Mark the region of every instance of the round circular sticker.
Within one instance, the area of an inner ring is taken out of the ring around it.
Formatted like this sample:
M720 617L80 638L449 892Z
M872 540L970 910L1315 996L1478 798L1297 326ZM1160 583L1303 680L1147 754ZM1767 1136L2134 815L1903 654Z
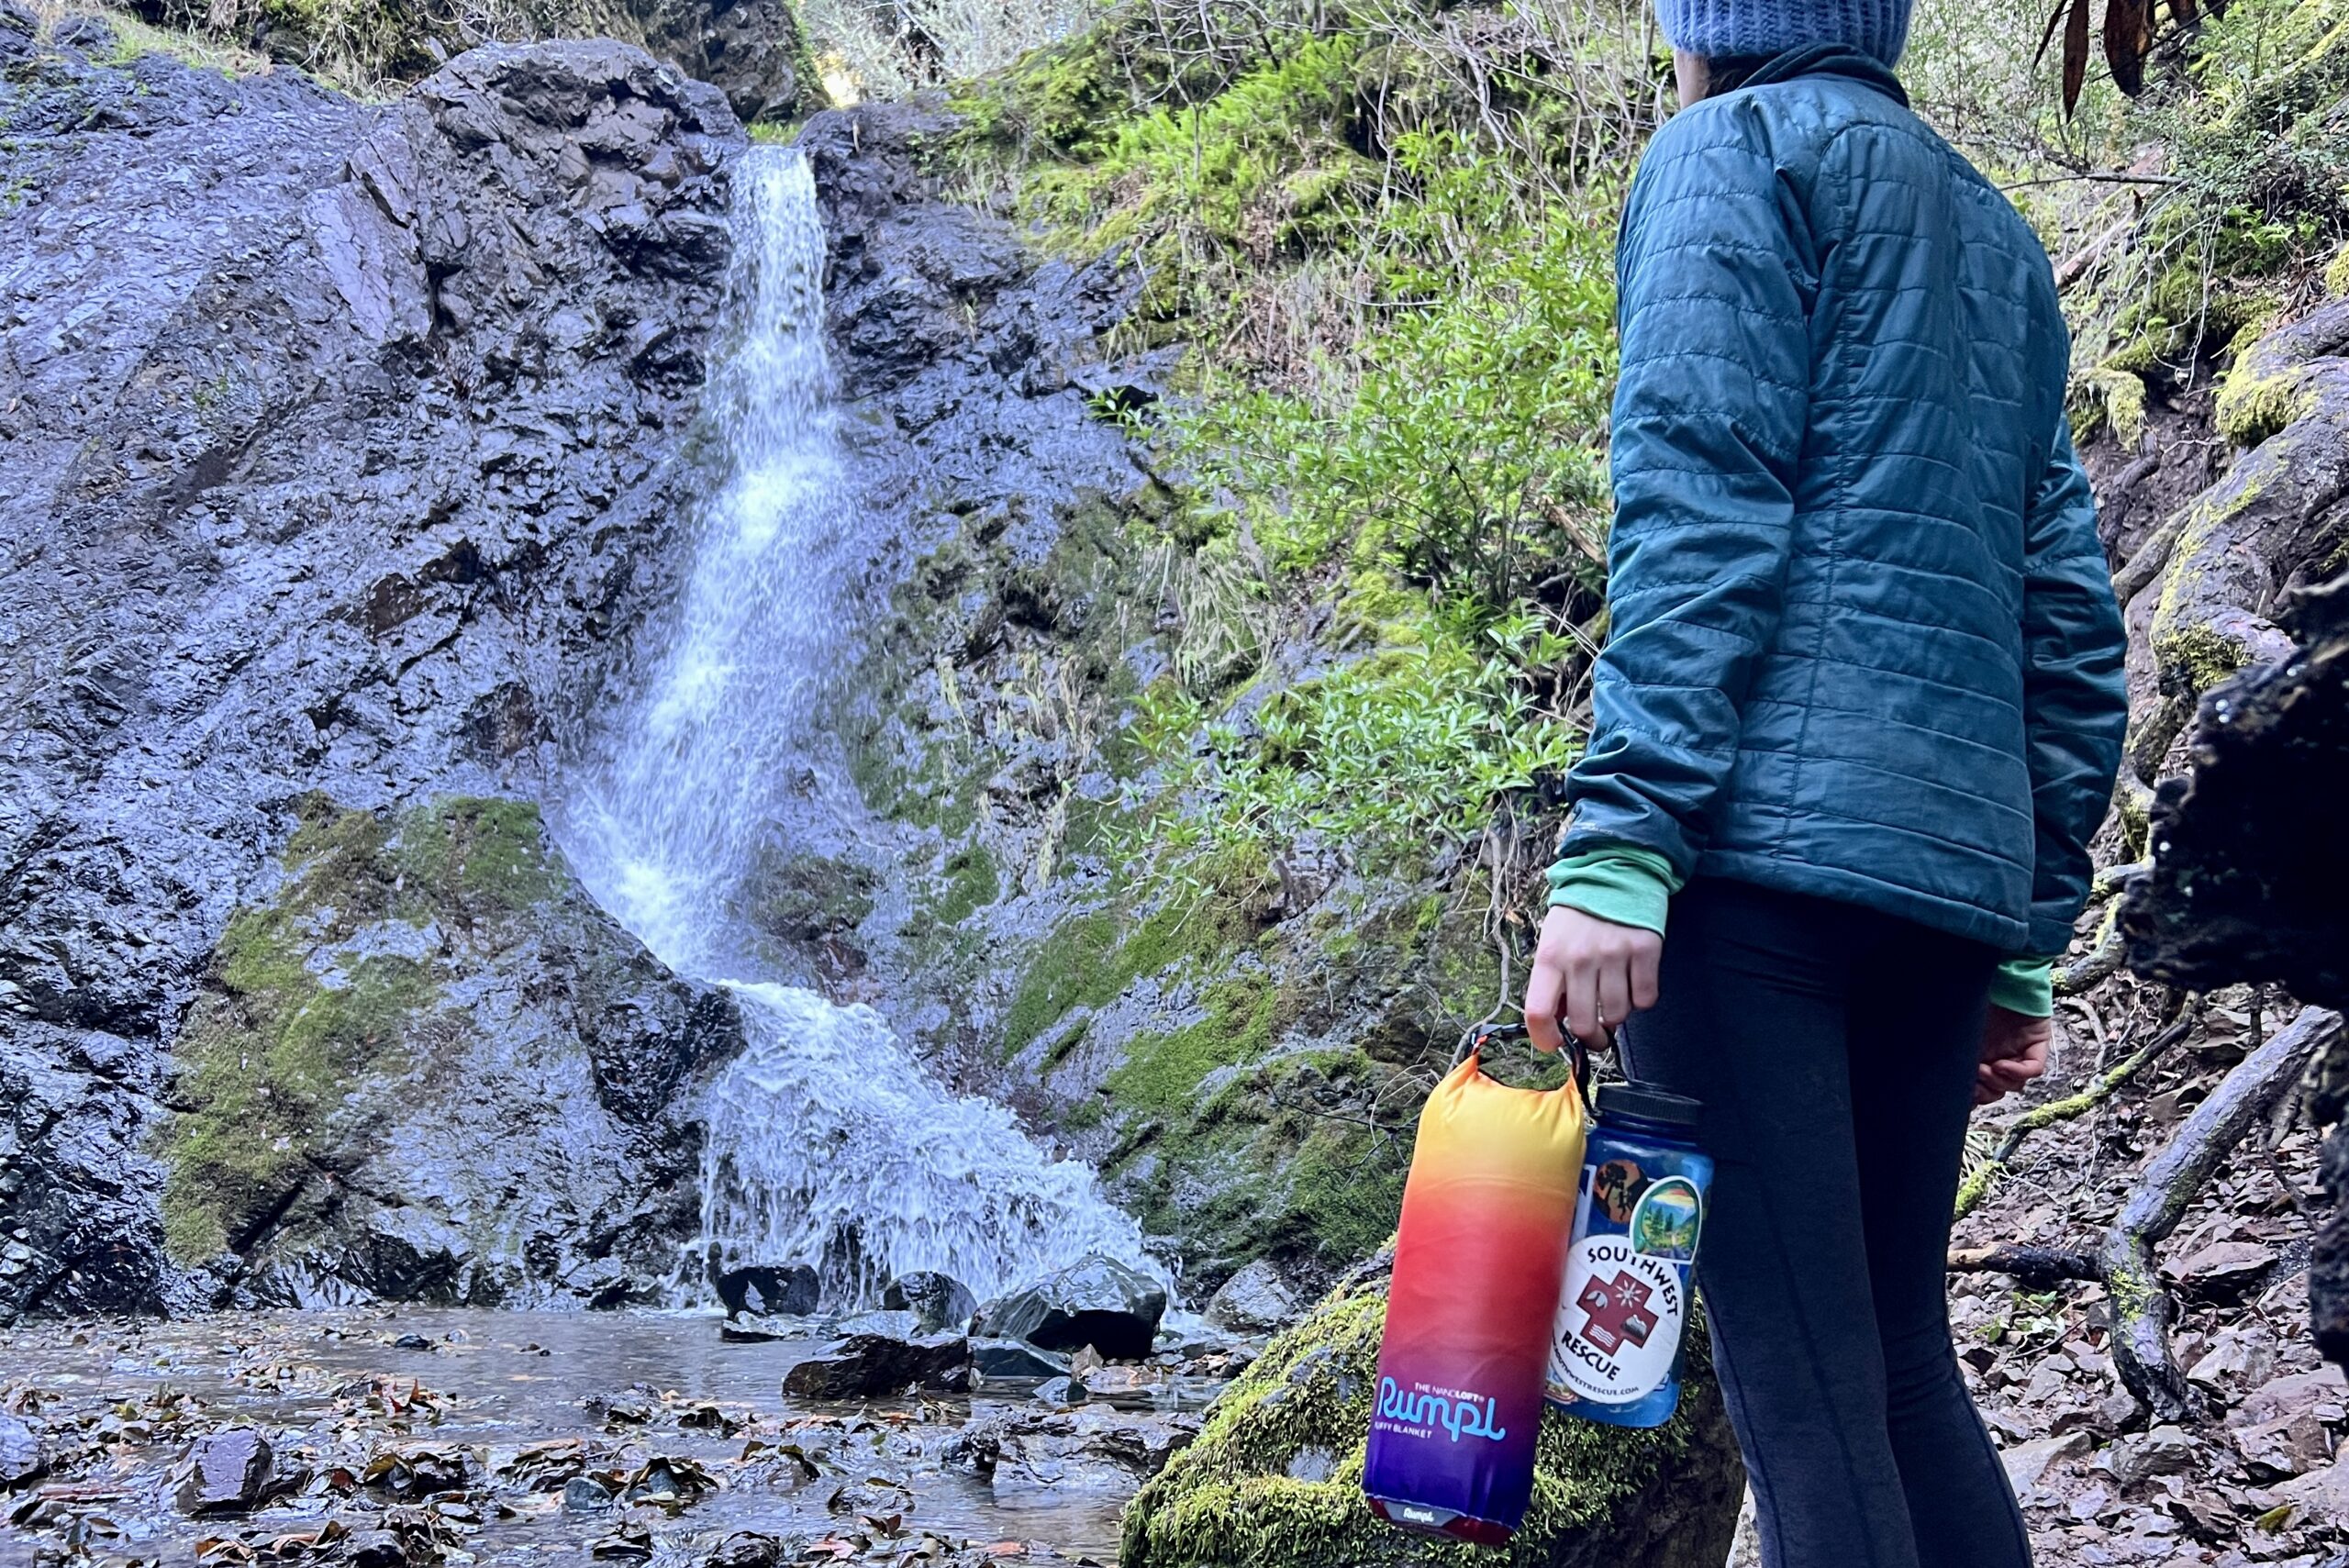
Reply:
M1701 1215L1701 1199L1696 1185L1687 1178L1675 1175L1661 1178L1647 1188L1638 1201L1631 1218L1629 1232L1634 1249L1641 1253L1685 1262L1695 1259Z
M1665 1382L1677 1351L1687 1301L1683 1264L1634 1248L1631 1235L1590 1235L1575 1244L1571 1254L1549 1358L1548 1381L1555 1388L1598 1403L1628 1403L1643 1397Z

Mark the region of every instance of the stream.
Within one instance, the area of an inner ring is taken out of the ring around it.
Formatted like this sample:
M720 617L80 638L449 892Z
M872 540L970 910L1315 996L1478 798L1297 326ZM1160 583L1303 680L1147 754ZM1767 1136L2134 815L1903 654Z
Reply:
M384 1524L403 1541L406 1561L514 1564L601 1560L701 1563L731 1534L752 1529L818 1559L947 1563L966 1556L1114 1561L1119 1509L1137 1482L1132 1458L1196 1427L1195 1396L1053 1409L1027 1397L936 1396L835 1406L778 1397L781 1376L818 1341L721 1342L711 1314L505 1312L405 1307L328 1314L227 1314L184 1321L35 1326L0 1332L0 1359L53 1434L77 1433L109 1457L52 1502L78 1515L78 1551L36 1536L42 1492L15 1501L11 1527L0 1527L0 1563L255 1562L244 1541L297 1543L261 1561L345 1560L355 1539ZM258 1512L189 1518L171 1501L191 1441L213 1431L259 1431L274 1447L279 1495ZM698 1467L711 1485L699 1496L640 1497L582 1507L563 1491L573 1476L639 1474L658 1460ZM462 1473L462 1484L405 1507L399 1457ZM302 1545L330 1518L352 1536Z

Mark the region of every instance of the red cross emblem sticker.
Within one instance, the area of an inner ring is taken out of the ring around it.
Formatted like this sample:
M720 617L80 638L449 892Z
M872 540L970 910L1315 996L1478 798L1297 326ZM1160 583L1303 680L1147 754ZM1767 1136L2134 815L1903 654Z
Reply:
M1657 1326L1656 1317L1648 1307L1652 1286L1621 1270L1610 1281L1603 1282L1595 1277L1586 1282L1575 1303L1587 1316L1581 1335L1606 1354L1614 1355L1626 1344L1642 1348Z

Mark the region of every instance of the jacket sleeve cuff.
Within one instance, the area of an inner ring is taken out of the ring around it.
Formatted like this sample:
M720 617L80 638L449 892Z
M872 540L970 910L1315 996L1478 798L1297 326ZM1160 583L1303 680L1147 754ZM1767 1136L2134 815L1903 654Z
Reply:
M1995 972L1988 995L1991 1005L2031 1018L2051 1017L2053 1006L2052 974L2054 960L2045 958L2020 957L2004 961Z
M1669 898L1682 885L1666 858L1651 850L1622 844L1608 843L1575 851L1551 866L1548 873L1550 906L1568 906L1601 919L1664 934Z

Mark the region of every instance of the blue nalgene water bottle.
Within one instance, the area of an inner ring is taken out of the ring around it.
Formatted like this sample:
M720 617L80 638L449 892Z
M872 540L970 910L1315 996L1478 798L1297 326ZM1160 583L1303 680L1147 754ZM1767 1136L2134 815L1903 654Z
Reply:
M1596 1124L1587 1140L1561 1297L1553 1330L1544 1386L1547 1400L1575 1417L1636 1429L1660 1426L1678 1404L1678 1359L1692 1298L1689 1284L1714 1165L1694 1141L1699 1102L1642 1084L1606 1084L1598 1089Z

